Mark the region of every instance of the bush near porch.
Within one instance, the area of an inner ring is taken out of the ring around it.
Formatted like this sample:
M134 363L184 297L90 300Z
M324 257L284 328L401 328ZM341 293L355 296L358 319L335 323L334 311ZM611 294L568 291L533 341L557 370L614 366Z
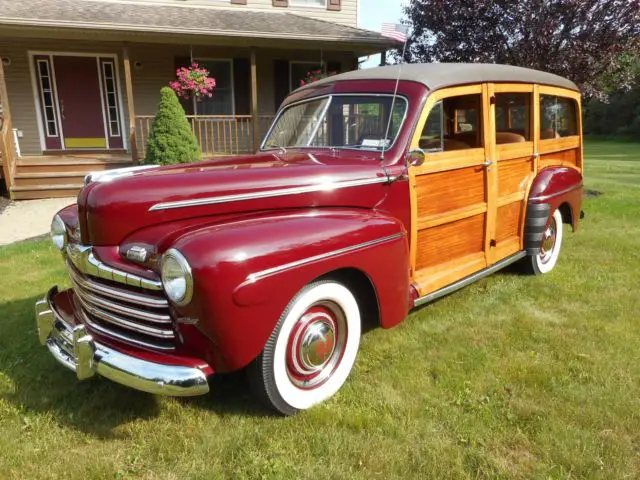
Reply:
M157 113L153 122L146 149L145 164L167 165L194 162L201 160L201 150L176 94L170 87L163 87L160 92L160 100Z
M158 479L207 478L522 478L601 478L605 479L638 478L640 471L640 381L640 240L640 144L592 143L586 146L586 186L605 193L585 200L586 217L578 234L567 234L558 267L546 277L525 277L510 271L498 273L411 314L406 323L389 331L375 330L365 335L355 369L343 390L327 404L292 418L272 417L251 400L241 375L214 378L211 395L194 399L161 398L133 391L100 379L79 383L38 344L32 305L53 283L65 282L66 274L59 254L47 240L0 248L0 302L0 466L1 478L135 478Z

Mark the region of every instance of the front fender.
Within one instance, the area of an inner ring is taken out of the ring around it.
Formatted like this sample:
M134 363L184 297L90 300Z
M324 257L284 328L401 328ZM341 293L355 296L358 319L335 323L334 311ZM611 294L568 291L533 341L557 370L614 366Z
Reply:
M383 327L396 324L406 316L409 281L408 243L403 225L398 220L367 210L333 209L309 209L271 213L262 217L195 229L179 238L174 245L189 260L194 278L194 295L192 303L180 313L186 317L198 319L196 326L214 343L223 362L222 370L234 370L244 367L260 353L286 306L298 291L313 280L330 272L346 268L357 269L369 278L375 289Z

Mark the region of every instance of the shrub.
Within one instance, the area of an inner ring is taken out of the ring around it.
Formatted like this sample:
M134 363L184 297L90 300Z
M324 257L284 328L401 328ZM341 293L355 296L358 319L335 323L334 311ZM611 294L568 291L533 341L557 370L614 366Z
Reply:
M145 161L146 164L168 165L192 162L201 160L201 151L184 111L174 91L168 87L163 87L160 92L160 100L155 118L152 125L147 145Z

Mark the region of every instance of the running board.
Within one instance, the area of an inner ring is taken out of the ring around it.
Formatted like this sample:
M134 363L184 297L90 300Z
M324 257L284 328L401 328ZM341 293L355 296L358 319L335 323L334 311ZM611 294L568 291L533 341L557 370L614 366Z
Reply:
M489 267L477 272L458 281L448 286L419 298L414 301L414 308L418 307L454 292L474 282L494 273L511 264L523 258L527 255L525 251L521 251L506 258Z

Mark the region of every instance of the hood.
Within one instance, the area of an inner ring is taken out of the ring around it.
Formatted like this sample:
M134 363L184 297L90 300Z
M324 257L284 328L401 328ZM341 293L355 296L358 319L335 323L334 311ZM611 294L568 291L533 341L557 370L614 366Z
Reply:
M338 206L343 207L372 208L384 197L387 178L377 159L360 156L345 158L328 153L311 153L290 152L283 154L263 153L241 157L224 158L198 163L133 171L127 171L125 176L111 175L88 185L79 193L78 204L83 243L95 245L118 245L124 238L137 230L153 225L179 220L264 210Z

